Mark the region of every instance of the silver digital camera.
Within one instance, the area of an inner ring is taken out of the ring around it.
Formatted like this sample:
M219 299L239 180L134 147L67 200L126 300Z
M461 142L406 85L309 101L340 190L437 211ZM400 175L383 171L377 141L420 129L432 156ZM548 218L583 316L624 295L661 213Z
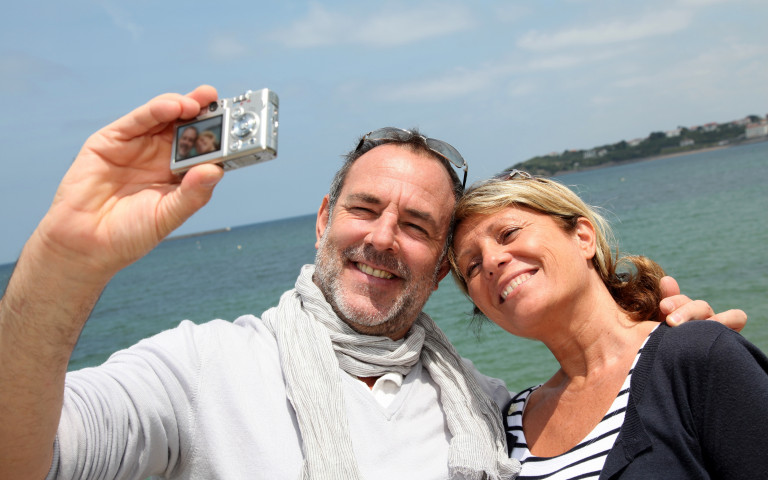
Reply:
M219 164L226 171L273 159L277 154L278 124L278 112L279 102L277 94L267 88L255 91L248 91L241 95L230 99L221 99L210 104L193 120L180 122L176 124L171 157L171 171L179 175L197 164L210 163Z

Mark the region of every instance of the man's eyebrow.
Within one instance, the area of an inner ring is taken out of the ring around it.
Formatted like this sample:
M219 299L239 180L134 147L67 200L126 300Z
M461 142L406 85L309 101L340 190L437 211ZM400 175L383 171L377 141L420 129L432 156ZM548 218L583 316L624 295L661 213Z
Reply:
M377 205L382 203L381 199L371 194L362 192L360 193L353 193L349 194L346 198L347 200L358 201L362 201L366 203L373 204L377 204Z

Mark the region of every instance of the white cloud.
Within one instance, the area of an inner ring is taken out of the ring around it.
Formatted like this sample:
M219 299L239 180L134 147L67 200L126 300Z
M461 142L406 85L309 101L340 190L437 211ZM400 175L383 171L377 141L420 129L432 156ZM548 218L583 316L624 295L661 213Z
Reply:
M543 57L531 60L526 66L526 70L531 71L554 70L562 70L578 66L584 63L585 59L577 55L557 55L553 56Z
M730 2L733 0L679 0L680 4L685 6L696 7L708 6L710 5Z
M5 94L10 93L15 95L26 94L40 89L43 83L72 76L72 72L61 64L41 58L22 52L5 52L0 54L0 88Z
M424 39L442 36L471 28L473 24L471 11L461 6L437 5L390 10L381 9L375 12L368 11L352 14L332 11L318 4L312 4L307 16L295 22L285 29L273 33L271 37L289 47L298 48L308 48L335 45L360 45L376 47L387 47L410 44Z
M698 55L689 59L672 64L667 69L656 69L653 74L627 77L613 84L622 88L635 88L645 86L679 90L681 94L704 91L715 91L719 89L718 85L757 84L768 82L768 46L733 43L708 50L703 51ZM749 69L750 75L744 74L743 69ZM765 91L763 87L754 93Z
M403 83L394 86L390 83L385 87L381 87L377 98L388 101L433 102L451 100L464 95L497 88L504 82L511 84L506 90L511 96L519 96L534 90L533 84L542 79L536 74L566 70L606 61L626 54L631 49L621 48L608 50L586 55L564 55L536 56L528 60L522 60L510 58L501 58L486 64L471 68L464 68L436 74L432 77Z
M142 28L131 20L127 12L126 12L111 1L107 0L102 0L97 2L106 12L116 27L127 32L132 36L133 40L138 40L143 32Z
M506 2L501 4L495 5L491 8L494 20L501 23L517 23L526 18L531 16L535 11L532 7L510 2Z
M605 95L598 94L591 97L588 101L594 106L598 106L602 107L614 104L617 100L613 97Z
M526 97L531 95L535 93L538 89L537 85L529 81L525 82L518 82L511 85L506 90L509 96L514 97Z
M522 66L521 71L528 72L557 71L577 68L588 65L594 65L620 57L627 55L632 49L623 48L619 49L608 49L593 53L585 54L581 53L577 54L559 54L547 56L535 56Z
M459 96L489 88L499 74L493 69L485 70L464 70L451 73L434 78L421 80L396 86L389 86L380 90L378 98L388 101L438 101Z
M590 27L574 28L552 33L543 33L536 31L528 32L517 41L517 45L522 49L539 51L561 49L571 47L605 45L636 40L679 32L688 27L691 21L691 13L681 10L669 10L669 11L650 14L632 21L618 20L600 24Z
M211 57L217 60L225 60L245 57L244 56L248 53L248 48L238 40L232 34L221 34L214 36L208 46L208 52Z

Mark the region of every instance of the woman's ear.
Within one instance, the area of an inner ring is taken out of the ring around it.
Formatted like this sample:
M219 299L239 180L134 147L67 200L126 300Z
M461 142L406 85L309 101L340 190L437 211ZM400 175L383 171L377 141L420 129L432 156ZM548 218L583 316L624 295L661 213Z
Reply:
M575 235L582 253L583 252L586 259L593 259L596 253L596 233L594 225L586 218L579 217L575 229Z

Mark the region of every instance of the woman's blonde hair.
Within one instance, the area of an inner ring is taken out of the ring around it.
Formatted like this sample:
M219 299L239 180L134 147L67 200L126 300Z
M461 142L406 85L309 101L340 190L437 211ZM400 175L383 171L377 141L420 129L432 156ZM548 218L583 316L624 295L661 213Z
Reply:
M472 185L455 206L455 228L470 217L491 215L510 207L525 208L551 216L567 232L573 231L579 218L584 218L594 226L596 237L596 249L592 264L614 299L635 320L655 319L658 315L661 296L659 281L665 272L657 263L644 256L619 256L614 235L608 222L594 208L589 206L569 188L554 180L537 177L516 170L508 174ZM466 295L467 291L466 281L456 262L455 253L452 245L448 256L456 282Z
M220 143L215 133L210 130L205 130L199 134L199 138L205 137L209 137L212 141L213 147L214 145L214 150L218 150L220 147Z

